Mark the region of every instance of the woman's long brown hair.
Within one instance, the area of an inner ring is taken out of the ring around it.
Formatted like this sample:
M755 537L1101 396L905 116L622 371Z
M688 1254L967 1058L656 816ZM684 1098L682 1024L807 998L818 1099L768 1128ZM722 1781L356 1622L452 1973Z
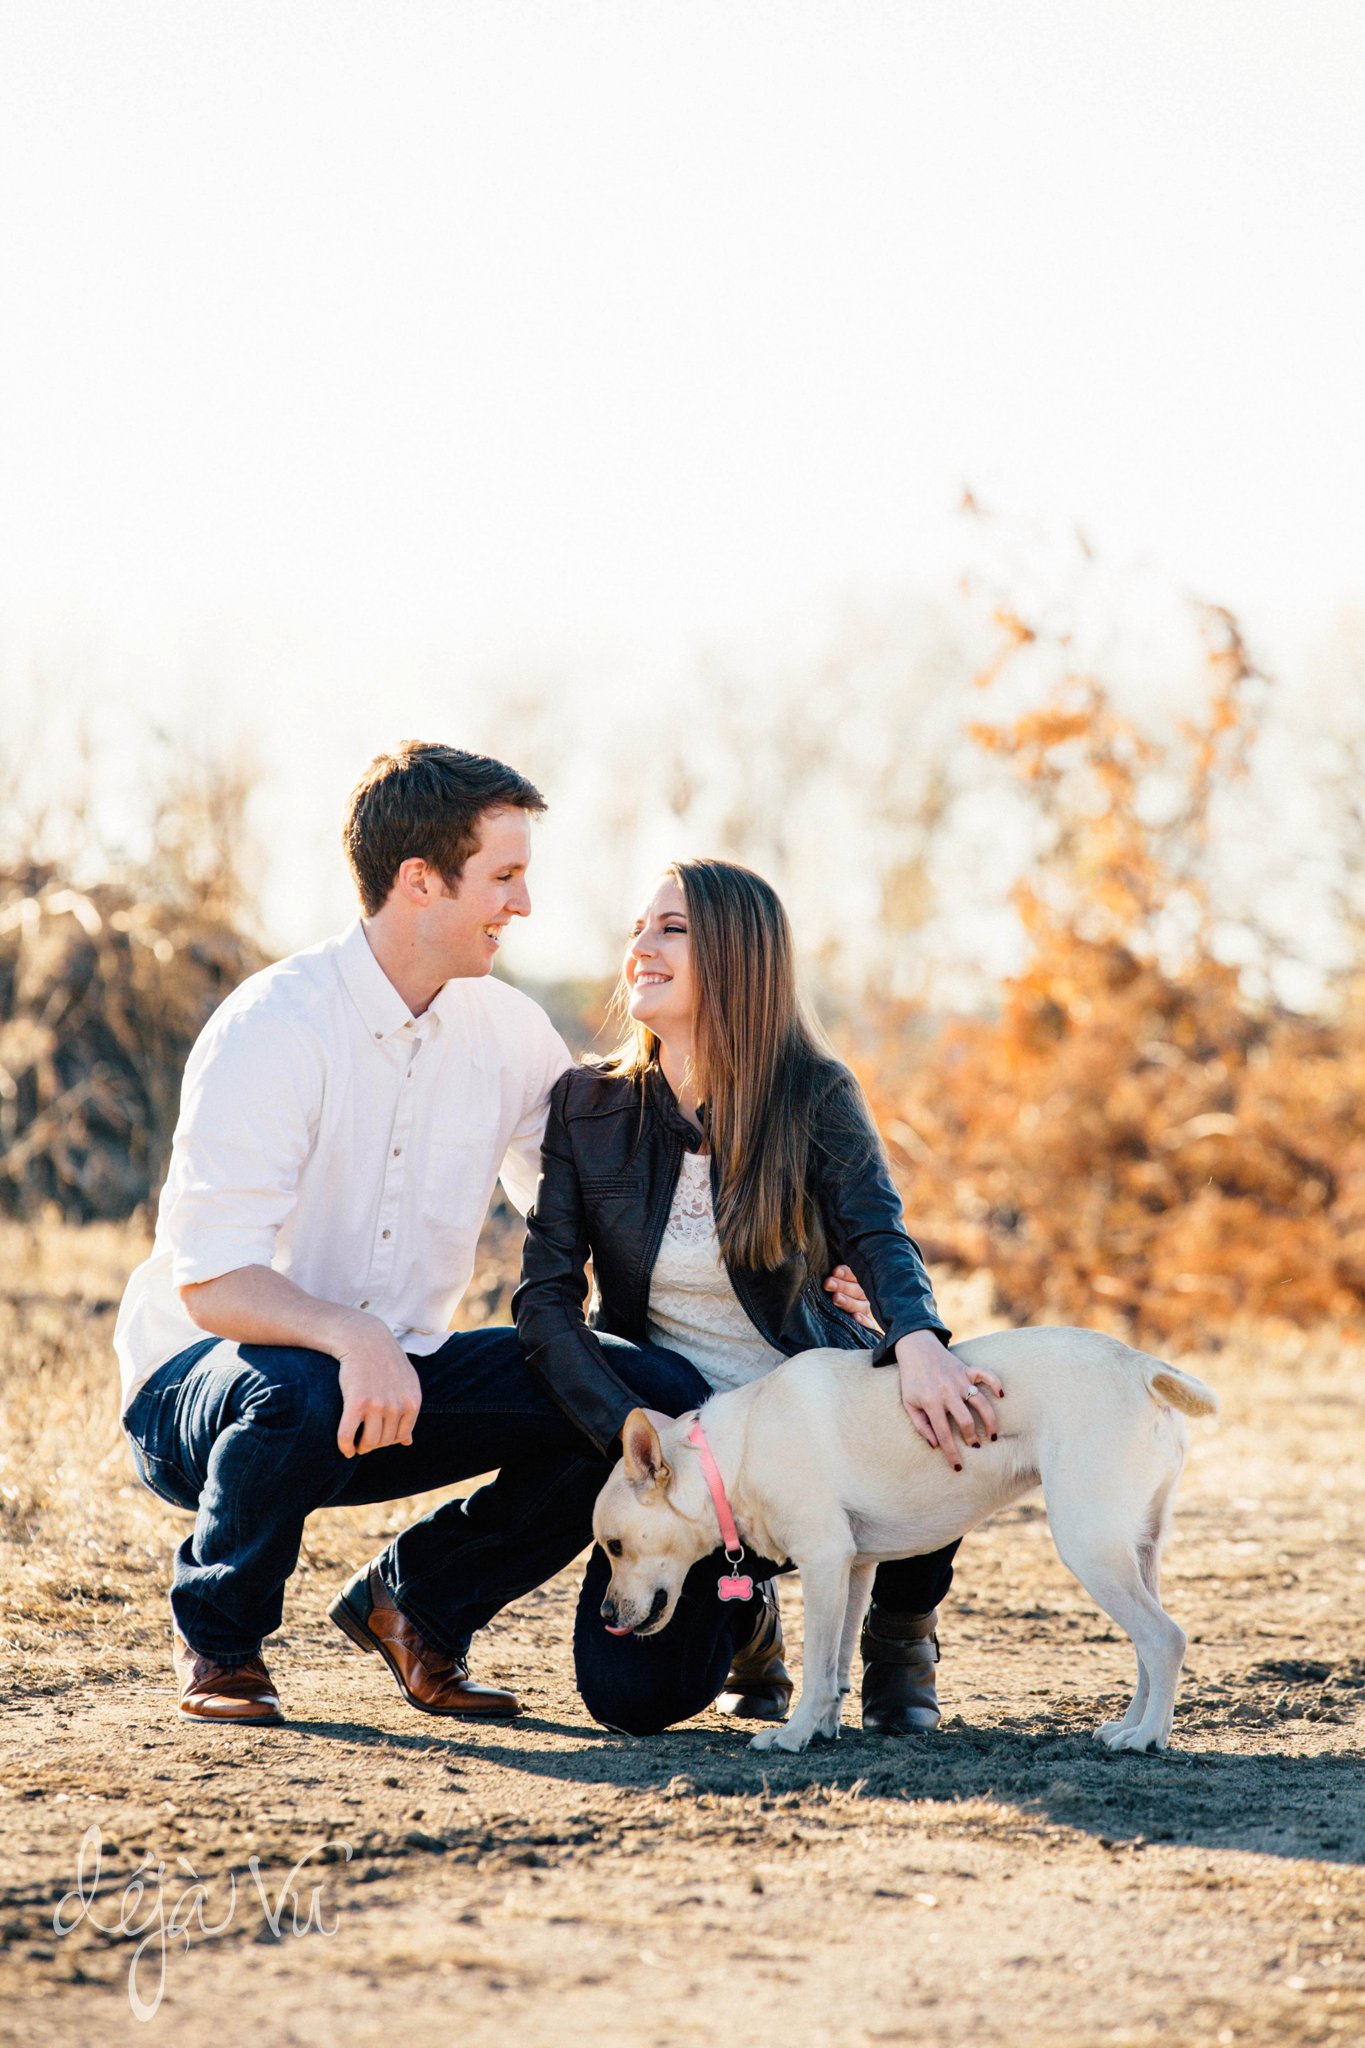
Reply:
M823 1269L826 1247L821 1219L809 1185L816 1101L843 1070L798 992L791 929L778 895L762 877L742 866L715 858L673 862L663 871L678 883L686 903L694 997L692 1069L698 1100L707 1106L707 1136L718 1165L715 1226L723 1256L731 1266L772 1270L799 1253L810 1272ZM642 1082L659 1064L659 1040L628 1012L629 990L623 976L611 1007L625 1034L603 1071Z

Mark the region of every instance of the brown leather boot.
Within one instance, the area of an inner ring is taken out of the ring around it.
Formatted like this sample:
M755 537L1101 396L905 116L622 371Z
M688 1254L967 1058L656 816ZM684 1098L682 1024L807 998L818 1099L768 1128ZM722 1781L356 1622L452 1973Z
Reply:
M280 1725L283 1720L278 1697L263 1660L259 1655L237 1666L224 1666L194 1650L176 1630L173 1636L173 1660L180 1691L179 1712L182 1717L219 1724Z
M771 1581L764 1581L757 1590L762 1599L754 1631L749 1643L735 1655L724 1689L714 1703L718 1712L740 1717L767 1720L786 1720L794 1685L782 1660L784 1645L776 1588Z
M860 1644L863 1663L862 1686L862 1724L865 1732L896 1736L935 1729L941 1718L935 1683L935 1667L939 1658L936 1610L924 1615L900 1615L884 1613L874 1604L864 1622Z
M328 1610L329 1615L363 1654L377 1649L393 1673L405 1700L427 1714L504 1719L520 1713L520 1702L512 1692L470 1681L465 1660L455 1657L427 1641L395 1605L374 1564L357 1571Z

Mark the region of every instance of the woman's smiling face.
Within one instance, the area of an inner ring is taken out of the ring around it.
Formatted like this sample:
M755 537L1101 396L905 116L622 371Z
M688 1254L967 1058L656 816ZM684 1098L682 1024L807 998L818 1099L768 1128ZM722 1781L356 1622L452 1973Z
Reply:
M636 921L622 967L629 992L628 1013L662 1039L690 1032L693 1015L693 987L685 896L678 881L667 875L657 885L642 915Z

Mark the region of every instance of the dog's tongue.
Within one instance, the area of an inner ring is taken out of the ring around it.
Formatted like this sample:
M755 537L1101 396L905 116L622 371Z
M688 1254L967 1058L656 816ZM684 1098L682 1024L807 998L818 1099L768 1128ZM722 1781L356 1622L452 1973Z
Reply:
M605 1630L614 1636L621 1637L633 1633L633 1629L629 1627L617 1626L608 1623L604 1623Z

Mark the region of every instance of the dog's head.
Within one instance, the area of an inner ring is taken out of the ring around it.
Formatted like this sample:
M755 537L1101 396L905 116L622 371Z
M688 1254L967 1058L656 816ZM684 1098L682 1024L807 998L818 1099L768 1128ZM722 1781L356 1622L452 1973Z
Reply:
M687 1571L712 1547L715 1537L679 1506L674 1472L667 1461L659 1435L642 1409L630 1413L622 1432L623 1455L597 1499L593 1520L594 1535L611 1563L611 1580L601 1606L602 1617L611 1633L649 1635L662 1631L671 1617Z

